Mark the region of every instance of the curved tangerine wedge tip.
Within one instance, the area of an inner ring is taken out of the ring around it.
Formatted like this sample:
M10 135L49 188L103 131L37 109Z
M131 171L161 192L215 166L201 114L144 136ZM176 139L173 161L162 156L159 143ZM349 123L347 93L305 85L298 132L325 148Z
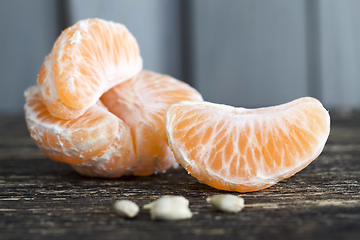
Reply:
M135 38L124 25L99 19L86 19L78 22L74 25L64 30L55 42L51 52L46 58L40 71L38 79L38 84L42 93L44 102L48 108L49 112L58 118L67 119L74 119L80 114L75 111L83 111L94 105L103 93L112 87L124 81L137 74L142 69L142 61L138 45Z
M51 64L50 55L45 58L43 65L41 67L38 77L38 87L39 85L41 99L47 109L51 109L50 114L55 117L66 120L70 120L75 119L79 117L84 114L87 110L87 108L79 109L74 109L64 105L57 95L57 93L53 83L50 79L52 74L51 68Z
M165 128L165 122L164 118L166 109L173 103L185 100L193 100L202 101L202 97L200 93L186 83L175 79L170 76L144 70L129 80L118 85L111 89L102 96L101 100L109 110L129 125L134 138L135 147L138 158L138 163L133 167L134 174L143 176L165 171L176 164L177 164L171 151L168 144Z
M265 108L254 109L236 108L229 106L204 102L182 102L171 105L166 113L166 128L170 146L178 162L193 176L203 183L219 189L232 191L247 192L263 189L273 185L283 179L291 176L304 168L314 160L321 152L327 140L330 130L330 116L319 101L313 98L305 97L281 105Z
M32 86L25 93L26 103L24 107L27 126L32 137L42 152L52 160L67 163L71 165L79 172L85 175L103 177L116 177L125 174L136 162L136 157L133 146L131 133L127 125L121 120L106 110L106 108L99 102L76 120L64 120L53 117L47 110L41 99L39 90L37 86Z

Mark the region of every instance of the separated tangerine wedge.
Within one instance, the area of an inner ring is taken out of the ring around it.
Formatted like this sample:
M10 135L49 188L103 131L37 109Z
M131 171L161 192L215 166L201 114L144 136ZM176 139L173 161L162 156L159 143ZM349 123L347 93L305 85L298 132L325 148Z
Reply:
M54 116L63 119L75 119L80 116L88 109L95 104L102 94L114 86L130 78L140 72L142 68L142 61L136 39L134 37L124 25L99 19L86 19L78 22L74 25L64 30L55 42L50 54L46 57L39 73L38 80L42 99L48 110Z
M102 96L101 100L106 107L113 113L125 122L130 128L133 136L135 149L138 159L136 164L134 165L132 174L137 175L149 175L154 173L163 172L175 164L177 164L168 144L165 128L165 111L171 104L185 100L203 101L202 97L200 93L186 83L175 79L169 76L149 71L141 71L139 74L129 80L118 85L111 89Z
M166 130L170 146L178 162L193 176L201 182L218 189L242 192L248 192L263 189L273 185L283 179L291 176L304 168L314 160L321 152L328 138L330 130L330 116L319 101L313 98L305 97L278 106L255 109L235 108L229 106L204 102L190 102L186 101L174 104L166 111Z
M123 121L112 114L99 102L90 108L81 116L74 120L63 120L52 116L44 105L41 100L40 92L37 86L32 86L25 93L26 103L24 108L27 125L31 136L44 154L53 160L71 164L74 169L84 175L95 177L118 177L125 174L129 174L130 169L136 162L136 155L134 151L132 135L129 128Z

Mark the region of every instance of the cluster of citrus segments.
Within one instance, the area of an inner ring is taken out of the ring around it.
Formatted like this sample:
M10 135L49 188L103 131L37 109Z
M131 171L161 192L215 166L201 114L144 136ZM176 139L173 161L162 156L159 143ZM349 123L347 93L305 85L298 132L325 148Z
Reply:
M229 106L205 102L199 92L185 83L168 76L153 72L142 70L142 60L136 40L124 25L99 19L87 19L79 22L63 31L56 41L50 53L45 59L39 73L37 85L25 90L26 103L24 108L27 123L31 136L44 154L53 160L70 164L75 170L84 175L96 177L118 177L124 175L132 175L143 176L165 171L178 162L193 176L203 183L219 189L242 192L256 191L270 186L283 179L291 176L305 167L320 154L327 140L330 130L330 118L328 113L318 100L308 97L298 99L288 103L272 107L253 109L237 108Z
M124 25L99 19L86 19L79 22L63 31L56 41L50 53L45 59L38 76L37 86L33 86L25 91L26 104L24 109L28 128L32 137L39 147L50 159L70 164L75 170L84 175L98 177L118 177L122 175L147 175L165 171L177 163L167 143L164 117L167 107L174 103L184 100L193 100L202 101L202 97L196 90L185 83L168 76L153 72L142 70L142 60L137 42L134 37Z

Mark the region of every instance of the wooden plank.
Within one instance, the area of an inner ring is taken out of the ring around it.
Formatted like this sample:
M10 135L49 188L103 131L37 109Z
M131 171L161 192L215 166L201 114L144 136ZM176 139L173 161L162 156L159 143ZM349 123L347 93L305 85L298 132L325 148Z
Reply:
M245 199L245 207L239 214L227 214L215 211L205 201L206 197L223 192L200 183L181 168L169 170L168 173L145 177L124 177L116 179L98 179L84 177L78 174L68 165L51 161L43 157L30 138L23 118L0 118L0 152L8 152L7 158L0 160L0 239L64 239L68 240L81 238L104 239L239 239L359 239L360 235L360 112L337 113L330 111L333 120L330 138L321 156L301 172L267 189L258 192L237 194ZM117 199L131 199L141 206L163 195L181 195L189 199L191 210L195 213L192 219L173 222L152 221L148 212L142 209L135 219L123 219L116 216L111 206ZM29 155L21 149L30 149L39 155Z
M249 107L268 106L283 103L308 94L306 57L306 14L304 1L238 1L193 1L193 16L194 24L192 36L194 37L194 72L195 86L203 95L206 100L238 106Z
M319 11L320 28L320 62L323 102L327 105L333 107L346 107L355 108L360 106L360 98L357 89L360 89L360 72L358 68L360 61L360 48L357 43L360 41L360 32L359 27L360 17L358 13L360 6L360 2L355 0L335 1L337 0L319 0L320 12Z
M0 113L22 113L24 102L23 92L28 86L35 85L38 73L45 57L49 53L56 38L60 31L58 27L56 1L37 0L31 1L0 1L0 42L1 46L0 61Z

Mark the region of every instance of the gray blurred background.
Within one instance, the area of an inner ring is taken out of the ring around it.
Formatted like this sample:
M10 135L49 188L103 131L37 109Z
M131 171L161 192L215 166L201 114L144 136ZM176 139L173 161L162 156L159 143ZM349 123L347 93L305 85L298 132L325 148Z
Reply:
M322 101L327 108L338 108L347 109L360 107L360 0L354 0L200 0L110 0L105 1L93 0L0 0L0 114L22 114L24 101L23 92L27 87L36 83L37 74L44 58L50 51L53 43L63 29L81 19L97 17L125 24L137 39L144 62L144 68L170 75L187 82L199 90L208 101L246 107L257 107L278 104L304 96L313 96Z

